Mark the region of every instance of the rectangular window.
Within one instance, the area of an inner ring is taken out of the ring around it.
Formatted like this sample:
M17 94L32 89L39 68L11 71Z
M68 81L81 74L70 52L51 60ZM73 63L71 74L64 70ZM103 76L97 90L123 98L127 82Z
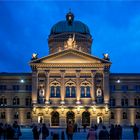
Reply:
M26 85L26 91L32 91L32 85Z
M6 90L7 88L7 86L5 85L0 85L0 90Z
M128 86L126 85L122 85L122 90L123 92L127 92L128 90Z
M110 106L112 106L112 107L116 105L116 103L115 99L110 99Z
M19 85L13 85L13 90L19 90Z
M135 91L138 92L140 92L140 85L136 85L135 87Z
M115 85L111 85L110 87L110 91L113 92L117 89L116 88Z

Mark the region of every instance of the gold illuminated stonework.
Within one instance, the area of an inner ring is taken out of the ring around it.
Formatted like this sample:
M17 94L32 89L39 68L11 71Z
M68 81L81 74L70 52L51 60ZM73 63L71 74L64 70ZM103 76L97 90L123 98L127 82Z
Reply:
M87 26L81 22L74 20L74 16L71 12L66 15L67 19L53 26L48 40L50 55L41 58L37 58L37 54L33 54L30 63L32 71L31 73L0 73L0 115L2 122L12 123L15 119L22 125L27 125L42 122L46 123L52 127L65 127L69 121L76 123L81 127L86 124L89 128L93 124L97 124L101 121L106 125L114 124L129 125L133 125L137 122L140 126L140 74L114 74L110 73L111 62L108 54L104 54L104 58L99 58L91 54L91 50L92 36L91 36ZM64 27L59 29L58 27Z

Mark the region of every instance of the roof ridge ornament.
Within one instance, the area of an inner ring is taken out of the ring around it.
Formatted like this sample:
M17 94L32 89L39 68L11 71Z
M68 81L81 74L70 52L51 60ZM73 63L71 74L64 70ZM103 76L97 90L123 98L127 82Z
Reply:
M69 9L69 11L66 15L66 19L69 25L72 25L72 23L74 19L74 15L71 11L71 9Z

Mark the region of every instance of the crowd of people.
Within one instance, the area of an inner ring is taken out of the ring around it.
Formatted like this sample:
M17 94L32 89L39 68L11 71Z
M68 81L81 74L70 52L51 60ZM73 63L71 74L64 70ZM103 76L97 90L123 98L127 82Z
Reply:
M17 121L14 121L13 125L0 123L0 139L8 140L12 140L12 139L17 140L21 137L19 136L23 136L22 135L21 131L20 126L19 126Z
M121 125L113 125L113 124L108 128L102 123L100 123L97 125L92 124L90 128L88 128L88 130L86 125L83 125L83 128L79 127L79 125L75 123L74 125L71 121L67 124L66 130L62 129L61 134L56 130L57 131L53 131L48 127L47 127L45 123L35 124L33 125L32 129L33 139L36 140L47 140L48 138L54 140L73 140L73 137L74 133L79 133L79 139L83 140L82 139L82 136L80 139L80 132L87 132L86 135L86 140L121 140L122 138L123 129ZM12 124L14 125L0 123L0 140L4 139L5 140L13 140L11 139L18 140L22 135L22 133L17 121L16 121ZM135 124L133 127L134 140L138 140L138 135L139 129L137 125Z

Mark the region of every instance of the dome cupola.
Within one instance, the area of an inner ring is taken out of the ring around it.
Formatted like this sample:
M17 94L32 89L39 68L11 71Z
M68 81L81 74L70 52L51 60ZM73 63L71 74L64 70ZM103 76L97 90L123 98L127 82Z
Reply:
M50 53L52 53L64 50L64 44L69 38L69 37L74 35L76 43L77 43L77 48L75 49L89 53L91 53L91 49L92 37L91 37L89 29L87 25L80 21L74 19L74 15L70 10L66 15L66 20L63 20L58 22L54 25L52 26L51 31L50 33L48 42L50 50Z

